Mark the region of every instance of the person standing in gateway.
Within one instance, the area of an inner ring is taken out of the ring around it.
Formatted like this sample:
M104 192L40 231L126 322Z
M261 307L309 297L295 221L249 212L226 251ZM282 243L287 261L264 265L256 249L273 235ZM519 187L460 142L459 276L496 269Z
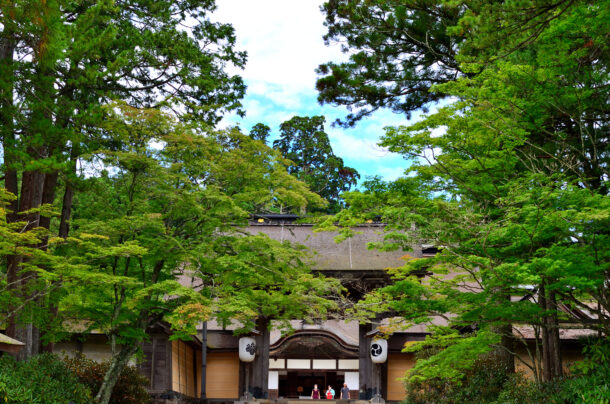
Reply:
M349 400L350 398L350 393L349 388L348 388L346 383L344 383L342 388L341 389L340 394L340 398L343 400Z
M314 387L311 394L311 399L320 399L320 391L317 384L314 384Z

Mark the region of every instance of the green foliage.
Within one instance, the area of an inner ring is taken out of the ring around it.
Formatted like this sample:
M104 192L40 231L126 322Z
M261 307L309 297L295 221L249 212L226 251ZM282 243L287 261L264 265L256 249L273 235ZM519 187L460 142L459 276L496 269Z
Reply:
M0 321L0 327L6 329L9 317L19 312L23 318L38 325L46 324L50 328L49 314L45 307L41 307L42 300L48 294L56 289L56 282L62 274L70 273L75 270L81 268L79 261L56 256L52 250L59 245L67 246L86 242L88 235L83 235L79 238L75 237L67 241L60 238L49 238L49 231L42 227L28 227L26 220L10 221L6 218L11 214L10 205L16 198L4 188L0 188L0 263L5 269L10 260L20 256L24 258L16 275L23 277L25 286L17 289L14 284L16 278L12 278L4 271L0 271L0 311L3 315ZM54 209L46 204L38 208L30 210L49 217L55 214Z
M12 251L1 250L0 290L11 289L8 295L49 299L37 303L48 308L46 317L33 313L16 298L10 308L0 307L4 315L9 312L10 332L15 323L34 323L48 330L59 296L52 296L59 287L62 274L56 273L54 265L62 265L59 256L53 265L34 263L30 253L38 259L47 249L47 240L54 237L68 238L74 192L86 187L85 174L76 170L91 163L88 159L101 149L116 149L122 141L104 129L104 125L113 114L105 107L113 100L119 99L137 108L150 107L180 112L182 120L215 125L226 111L243 112L239 101L245 91L243 80L224 71L227 66L244 67L247 54L235 50L235 35L231 25L211 22L208 15L216 8L214 0L153 2L136 0L125 3L52 0L40 4L28 1L17 1L0 5L0 127L2 187L14 196L2 218L15 227L21 225L24 235L31 237L28 252L22 247ZM43 268L53 280L40 281L28 267ZM54 207L54 214L63 214L56 224L48 211L40 213L40 204ZM25 341L29 346L38 342Z
M264 295L265 280L279 285L285 276L268 279L250 264L258 262L260 267L282 265L269 270L281 274L292 267L281 261L281 254L293 254L290 246L243 234L238 226L247 224L249 209L262 209L273 204L299 208L309 202L320 203L320 199L286 172L284 159L275 151L235 131L220 134L227 142L218 142L216 137L201 135L196 128L185 127L154 111L137 111L121 105L122 113L107 122L107 129L123 140L124 148L117 150L99 150L107 168L115 170L115 174L89 178L89 190L79 195L75 203L74 222L78 229L75 234L99 234L101 238L67 252L79 256L88 248L88 271L73 274L74 283L65 283L65 291L73 293L63 300L62 313L72 318L81 318L92 327L106 330L121 343L130 345L142 340L144 330L139 321L149 324L163 318L171 321L177 329L192 333L195 326L225 304L219 297L225 294L214 289L232 286L237 276L255 275L250 287L258 286ZM178 276L199 278L203 288L198 292L177 282ZM163 149L150 148L151 142L163 142ZM249 243L251 251L241 254L242 243ZM293 267L307 273L305 265ZM225 297L238 299L239 293Z
M280 139L273 141L273 147L281 152L283 156L295 164L289 167L289 172L309 185L311 190L326 199L329 203L326 211L334 213L340 209L342 202L340 194L355 185L360 177L355 169L344 166L343 160L334 154L327 135L324 131L325 118L323 116L303 117L296 116L280 124Z
M104 170L86 179L88 187L77 195L74 202L73 233L81 242L63 246L55 251L82 266L69 273L64 273L59 317L106 332L112 344L121 345L108 368L108 375L116 375L146 338L146 328L163 319L172 325L176 339L194 334L200 322L215 317L224 322L238 320L248 332L257 316L280 320L299 318L322 317L336 305L328 297L340 289L338 282L311 275L303 249L243 231L251 212L280 206L298 210L308 205L323 205L323 200L286 171L288 162L276 151L236 130L216 131L196 125L178 123L175 119L156 110L141 110L119 103L109 107L107 120L101 128L115 139L114 147L99 149L90 159L92 165L100 164ZM109 395L110 382L102 385L98 394Z
M237 130L215 131L211 129L228 110L242 113L240 100L246 88L241 78L227 73L226 66L244 67L247 54L235 51L235 35L232 26L209 21L215 6L214 0L99 2L94 4L53 0L39 4L21 1L0 6L0 136L2 151L0 210L0 313L10 315L7 328L13 336L23 323L34 323L44 330L45 342L60 339L73 326L104 331L117 349L94 401L107 403L116 377L146 337L146 328L158 321L169 320L180 337L211 316L243 318L245 312L274 317L324 315L333 305L326 297L340 287L311 275L299 249L244 233L250 213L264 211L303 211L307 206L320 207L326 203L285 170L290 162L269 147L242 134ZM230 290L232 279L241 277L238 270L256 277L256 281ZM260 275L246 264L249 259L274 276ZM39 342L27 339L28 348ZM195 286L184 284L195 278Z
M262 123L256 123L252 128L249 134L249 135L252 139L261 141L262 143L266 144L268 136L270 135L271 129L270 127Z
M145 377L139 374L138 369L134 366L125 366L118 380L113 389L110 401L111 404L144 404L150 402L150 396L147 391L150 381ZM77 355L72 358L64 358L64 362L69 370L76 376L81 383L87 386L90 390L95 392L99 390L102 384L103 379L110 366L110 361L106 361L99 363L89 359L82 355Z
M405 404L420 404L435 403L442 404L465 403L492 403L504 389L509 378L506 368L492 355L485 355L474 360L474 366L464 374L463 378L459 381L438 377L422 380L409 379L406 383L406 393ZM424 360L432 354L435 350L425 350L418 353L419 360Z
M406 348L404 351L413 352L424 350L428 352L434 352L434 355L429 355L425 358L419 358L415 365L408 373L408 379L413 382L435 379L460 385L462 380L472 368L481 366L479 358L488 352L493 344L497 344L499 340L497 334L481 331L471 335L460 335L457 331L444 327L430 327L431 335L426 336L425 341L415 343Z
M569 402L578 403L601 403L606 404L610 403L610 339L605 339L589 341L583 350L585 356L585 360L575 363L571 370L574 376L567 380L563 389L563 393Z
M449 35L446 29L458 23L461 8L447 1L413 0L402 2L358 0L334 0L324 3L323 10L326 14L327 34L323 37L326 43L338 43L349 56L349 61L341 63L330 62L320 66L317 71L322 77L318 79L316 86L319 92L318 100L322 103L347 106L350 112L342 123L350 126L380 108L387 108L410 117L411 112L444 98L446 95L429 91L431 86L453 80L461 74L461 68L456 60L456 55L461 38Z
M459 381L444 376L420 379L413 377L406 379L406 404L423 404L432 403L447 404L460 403L531 404L549 403L560 404L582 403L586 404L610 402L610 371L607 359L608 341L598 340L585 347L583 352L587 355L584 360L575 364L572 369L572 374L567 377L541 383L528 378L522 373L509 374L501 362L492 354L484 355L475 360L473 366L465 372ZM435 357L439 350L429 347L417 353L418 362Z
M70 403L79 404L89 404L91 400L91 392L86 384L83 384L57 356L49 354L42 354L25 361L16 361L11 357L7 355L0 358L0 403L13 404L66 404Z
M565 397L564 392L567 386L566 380L561 379L557 379L553 381L538 384L528 379L521 373L517 373L509 376L501 392L497 396L495 400L490 400L489 403L502 404L537 404L544 403L563 404L574 403ZM587 403L597 403L595 400Z
M605 404L610 403L610 365L608 359L610 352L610 341L606 339L591 339L583 349L585 359L574 364L571 369L571 374L565 378L539 384L527 379L521 373L511 376L495 403L500 404L508 403L513 404L529 403L534 404L540 403L573 404L571 403L586 404L594 403Z
M254 320L258 318L274 319L278 328L291 329L290 320L297 318L309 322L328 316L336 308L343 289L337 279L312 274L309 270L309 254L304 248L273 240L263 233L249 237L219 237L208 253L208 259L201 271L218 274L219 285L213 293L217 296L218 312L217 316L221 323L228 324L230 320L237 320L241 326L237 333L247 332L255 327Z
M423 51L403 55L405 41L395 40L418 24L409 18L434 9L444 24L432 25L432 35L448 35L455 46L454 60L465 74L437 80L430 89L437 97L452 96L454 101L416 123L387 129L381 145L411 160L408 176L388 185L376 179L367 182L365 190L344 195L349 208L323 223L321 228L341 231L341 237L352 236L351 226L379 217L387 224L384 242L372 244L371 248L392 249L427 244L438 246L439 255L420 259L407 256L403 267L389 270L396 282L373 294L359 306L362 319L390 309L401 314L404 320L392 329L443 320L455 329L472 329L475 334L493 332L509 337L512 324L529 325L550 333L563 322L594 329L606 337L610 332L607 279L610 266L610 199L608 193L610 152L608 138L608 2L554 2L533 0L512 2L446 1L436 8L429 2L335 1L326 5L330 36L352 38L347 47L363 49L346 64L326 72L329 85L321 89L320 97L362 107L363 114L347 117L353 121L382 105L373 96L392 94L375 89L375 76L364 57L367 49L380 49L381 61L371 61L376 68L402 54L407 63L427 60ZM427 368L423 377L435 377L453 369L449 364L456 362L448 347L434 355L438 360L426 360L419 366ZM397 75L386 75L387 85L407 95L416 94L409 82L399 80ZM430 53L437 44L426 39L418 44ZM573 314L576 308L592 314L592 321ZM453 21L444 17L443 10L455 11ZM414 76L428 85L426 71ZM550 354L548 340L542 344L542 350ZM407 17L404 23L395 17L401 12ZM366 30L372 26L384 26L387 30ZM449 71L440 66L439 74ZM544 375L548 380L559 375Z

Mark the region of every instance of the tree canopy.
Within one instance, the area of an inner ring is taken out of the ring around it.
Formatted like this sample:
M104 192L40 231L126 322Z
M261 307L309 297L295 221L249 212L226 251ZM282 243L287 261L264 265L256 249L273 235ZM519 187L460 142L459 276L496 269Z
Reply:
M249 136L253 139L258 140L266 144L271 131L270 127L262 123L256 123L252 128L249 134Z
M339 283L310 274L306 252L288 243L280 243L260 234L248 234L243 228L248 222L251 208L277 203L298 209L310 203L323 205L321 198L308 190L306 185L286 172L287 161L276 151L234 130L216 133L196 126L181 124L157 110L143 110L119 104L110 106L106 121L100 129L115 140L114 148L96 150L88 163L102 168L83 180L87 185L74 198L72 235L66 239L55 238L50 252L66 265L38 270L39 278L49 282L62 281L57 295L56 338L63 334L66 324L105 331L113 346L113 360L95 400L106 403L118 375L146 338L146 330L157 322L166 321L174 328L176 336L193 335L202 321L215 317L222 322L237 321L248 332L257 316L286 322L294 316L316 318L325 315L336 306L330 297L340 291ZM227 147L226 139L239 147Z
M319 66L317 72L321 77L317 80L318 98L319 103L346 106L350 111L344 120L337 121L345 126L351 126L380 108L388 108L409 117L413 111L423 108L446 97L443 93L429 91L432 86L452 81L463 74L460 63L455 59L462 37L449 35L447 28L457 24L464 8L447 1L443 2L427 0L389 1L346 0L330 0L323 5L322 10L326 15L326 26L328 31L324 37L326 44L339 43L344 51L349 54L349 61L341 63L328 62Z
M84 157L102 147L112 148L115 140L97 128L107 117L104 105L119 98L135 107L156 107L179 112L184 120L194 119L211 124L217 123L224 112L241 109L240 99L245 90L242 79L225 72L226 65L244 66L246 54L234 50L235 38L231 25L210 22L208 16L215 6L213 1L197 2L186 1L157 3L135 1L121 4L54 1L41 4L19 1L0 5L0 104L3 184L6 190L17 197L10 200L7 216L8 223L26 221L28 230L40 227L51 231L50 215L40 215L37 208L58 202L61 219L56 234L64 238L68 237L73 198L80 181L75 170ZM25 340L27 354L36 353L38 331L30 332L17 325L30 322L10 316L7 328L8 334ZM21 271L27 258L18 253L6 257L6 273L11 287L31 278ZM188 18L194 22L187 30L181 24ZM62 201L56 201L59 192L63 192ZM41 247L46 244L46 237L40 240Z
M30 357L73 330L102 329L110 338L114 356L95 401L106 404L119 373L146 337L146 328L158 321L169 321L178 336L193 332L195 324L213 316L226 320L238 318L246 329L253 320L244 313L281 320L297 313L305 317L324 314L334 307L328 296L340 289L337 283L311 275L306 256L300 248L244 232L250 213L279 206L296 211L326 204L286 170L289 162L276 151L234 130L217 131L212 128L228 110L243 113L240 100L246 90L242 78L228 73L228 67L244 67L247 54L236 50L232 25L211 22L209 15L215 8L215 1L98 3L66 2L61 0L41 3L17 2L0 4L0 134L2 145L1 233L0 308L3 329L27 344L20 357ZM197 290L183 285L177 278L187 275L199 279ZM257 275L248 285L236 281L246 275Z
M324 130L325 118L321 116L305 117L296 116L280 124L280 138L273 142L273 147L281 152L283 156L293 162L293 166L289 167L289 172L308 184L311 190L321 196L330 203L326 210L330 212L337 212L341 206L340 194L355 185L360 177L357 171L350 167L346 167L342 159L334 154L327 134Z
M479 341L478 347L497 347L512 354L515 343L526 346L520 330L532 329L541 349L531 353L534 373L540 381L562 376L559 333L560 327L577 327L595 331L599 335L608 337L608 224L609 217L608 172L608 79L607 2L558 2L536 1L499 3L463 1L445 3L462 11L458 22L445 28L459 46L456 56L465 75L431 88L432 92L456 100L413 125L388 128L381 144L411 160L409 175L392 183L370 180L365 191L345 195L349 208L333 219L342 227L381 216L388 225L386 239L378 248L408 247L411 243L436 245L441 251L433 258L409 259L403 267L391 270L396 282L368 297L369 302L379 302L379 309L401 313L405 326L441 318L451 328L434 328L436 336L411 349L433 346L447 348L412 369L410 379L441 377L460 378L472 363L473 341ZM337 228L330 219L327 228ZM344 236L352 233L345 227Z

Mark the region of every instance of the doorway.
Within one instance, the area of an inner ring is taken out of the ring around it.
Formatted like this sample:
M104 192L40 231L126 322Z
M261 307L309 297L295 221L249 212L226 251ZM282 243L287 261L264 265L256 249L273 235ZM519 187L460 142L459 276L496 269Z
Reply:
M288 371L287 373L279 375L278 382L278 393L279 397L289 398L310 397L314 384L317 384L321 394L321 398L325 398L324 395L328 385L331 385L337 396L344 381L344 372L330 371Z

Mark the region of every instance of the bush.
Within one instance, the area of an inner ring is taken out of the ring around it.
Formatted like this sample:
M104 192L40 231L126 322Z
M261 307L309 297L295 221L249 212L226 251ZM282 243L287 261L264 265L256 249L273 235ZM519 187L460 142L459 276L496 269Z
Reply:
M110 400L110 404L142 404L150 402L150 397L147 391L147 387L150 383L147 378L139 374L137 369L133 366L126 366L123 370L113 390ZM99 363L92 360L88 359L82 355L78 355L72 358L65 358L64 360L67 366L78 378L81 382L89 387L94 395L98 392L103 380L104 376L110 365L110 361Z
M0 357L0 403L13 404L66 404L71 402L75 404L91 404L91 392L86 386L82 384L57 356L46 353L34 357L27 361L15 361L12 357L7 355Z
M487 355L477 360L472 370L468 371L460 382L455 382L442 379L434 379L421 382L416 381L407 383L406 388L407 392L405 404L426 404L431 403L442 404L465 403L473 404L478 403L489 403L494 401L502 390L508 378L506 370L493 355Z
M521 373L507 375L504 369L490 356L477 360L473 369L458 383L443 379L434 379L421 382L408 382L405 404L428 404L432 403L445 404L464 403L475 404L482 403L509 404L610 404L610 340L597 340L586 346L583 351L586 358L572 367L572 373L568 377L538 384Z
M565 379L560 379L552 382L544 383L540 385L529 379L522 373L515 373L510 376L504 386L504 388L493 403L498 404L558 404L569 403L562 397L565 381Z
M575 364L572 369L573 377L567 380L565 384L562 392L567 401L571 403L585 403L610 404L610 339L603 340L595 340L589 343L583 350L587 358L583 361Z

